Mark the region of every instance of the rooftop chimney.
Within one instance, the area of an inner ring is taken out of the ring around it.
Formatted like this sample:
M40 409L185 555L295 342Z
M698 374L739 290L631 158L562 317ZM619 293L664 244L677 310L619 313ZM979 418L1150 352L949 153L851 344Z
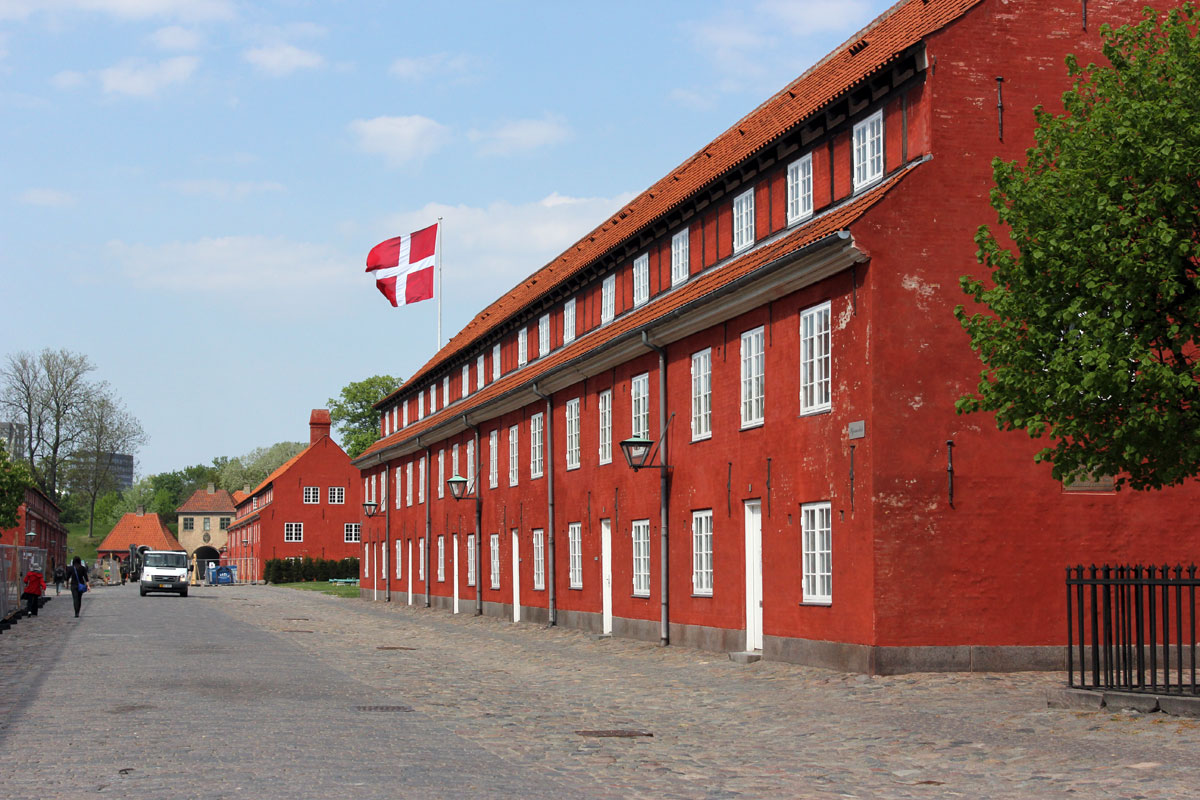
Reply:
M144 516L145 508L144 510L144 505L138 505L136 508L136 512L137 516Z
M207 484L207 494L215 494L215 484L211 482Z
M310 444L316 443L320 438L330 436L331 424L330 412L326 409L313 409L310 418Z
M249 495L250 493L251 488L249 484L244 484L243 488L242 490L245 495Z

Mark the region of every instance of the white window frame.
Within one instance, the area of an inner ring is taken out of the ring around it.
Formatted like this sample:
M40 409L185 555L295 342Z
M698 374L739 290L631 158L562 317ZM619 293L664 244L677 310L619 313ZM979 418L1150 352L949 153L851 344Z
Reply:
M439 499L444 498L445 476L445 448L439 450L438 455L438 484L437 495Z
M673 235L671 243L671 276L672 286L677 286L687 281L690 275L690 249L689 228L685 228Z
M409 424L409 401L406 399L402 404L402 416L403 426L406 428Z
M800 395L800 411L801 415L825 412L831 410L831 368L832 364L831 353L832 336L831 325L831 301L826 301L801 312L800 320L801 358Z
M436 413L437 409L437 387L436 383L432 383L428 388L429 396L429 403L430 415Z
M550 314L542 314L539 319L538 326L538 357L543 358L550 352L551 346L551 341Z
M468 551L467 562L467 586L474 586L476 581L475 566L475 534L472 533L467 535L467 547Z
M476 363L476 382L477 390L482 389L485 384L485 369L486 357L483 353L477 356Z
M536 528L532 532L533 572L533 589L537 591L545 590L544 529Z
M464 364L461 369L461 398L466 399L470 392L470 368L469 364Z
M518 356L517 362L518 368L525 366L528 362L528 349L527 328L523 325L517 332Z
M402 540L397 537L395 544L396 544L395 565L395 577L398 581L403 577L402 566Z
M413 502L413 462L409 461L405 466L406 477L405 479L406 485L405 498L406 506L412 507Z
M693 574L693 594L701 596L713 596L713 514L712 509L692 511Z
M648 253L644 253L633 260L633 304L635 308L648 302L650 295L649 264Z
M345 500L345 487L335 486L337 487L328 487L328 504L344 504Z
M425 581L425 573L424 569L425 565L425 537L420 537L418 541L418 580Z
M377 473L371 473L370 496L372 502L376 502L378 498L377 491L377 479L380 475Z
M649 373L643 373L632 378L630 385L631 407L631 437L639 437L645 439L649 439L650 430L649 426L650 418Z
M743 429L760 426L764 423L765 403L765 326L760 326L741 334L741 425Z
M284 541L290 543L299 542L303 542L303 522L286 522L284 526Z
M519 425L513 425L509 427L509 486L517 486L519 481Z
M884 173L884 124L882 110L878 110L853 126L852 143L853 165L853 186L855 193L882 180Z
M320 491L319 487L313 486L303 486L303 504L320 504Z
M571 470L580 468L580 398L574 398L567 401L565 408L566 436L566 452L565 457L566 469Z
M425 395L424 391L418 392L418 414L417 419L420 420L424 418L425 414Z
M443 376L442 385L442 407L444 408L450 404L450 375Z
M787 225L793 225L811 217L813 213L813 188L812 155L810 153L790 163L787 170Z
M425 500L426 466L426 459L423 455L418 462L419 471L418 478L418 503L424 504Z
M500 589L500 565L499 536L498 532L490 535L490 588L494 590Z
M468 482L467 486L468 492L474 489L475 468L474 447L474 439L469 439L466 444L465 461L465 476Z
M565 345L575 340L576 336L576 302L575 298L571 298L564 302L563 313L563 344Z
M633 568L632 581L633 586L632 593L634 597L649 597L650 591L650 524L649 519L633 520L631 528L631 551Z
M581 527L581 523L576 522L568 524L569 566L569 589L583 589L582 572Z
M394 493L395 497L395 508L399 510L402 506L402 500L403 496L401 488L402 475L403 471L403 467L399 467L394 470L395 482L395 489Z
M600 392L597 399L599 432L598 460L599 464L606 464L611 463L612 457L612 389L607 389Z
M461 476L459 457L459 444L455 443L452 448L451 476Z
M494 489L498 487L499 477L498 463L499 457L499 429L495 429L489 433L489 486Z
M530 421L530 469L531 479L543 477L544 464L543 441L543 426L544 414L540 412L531 416Z
M437 540L437 578L438 582L445 582L445 535L438 535Z
M755 238L755 209L754 186L734 197L733 204L732 238L733 244L733 252L736 254L744 251L754 244Z
M692 442L712 438L712 391L711 368L711 348L706 348L693 354L691 358L691 378L692 382L691 405L691 430Z
M501 364L501 345L497 343L493 345L492 352L492 380L495 381L500 379L502 373Z
M801 505L802 541L802 560L803 602L807 604L831 605L832 601L832 525L831 502L818 502Z
M344 523L344 543L356 543L361 542L361 523Z
M603 279L601 290L601 324L606 324L615 318L615 291L616 275L609 275Z

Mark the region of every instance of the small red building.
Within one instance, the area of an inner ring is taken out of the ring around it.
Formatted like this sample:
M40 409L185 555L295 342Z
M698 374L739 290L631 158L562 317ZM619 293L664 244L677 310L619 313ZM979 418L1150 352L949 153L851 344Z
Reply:
M166 526L157 513L145 513L144 508L139 506L136 512L125 513L96 550L100 559L111 559L122 562L128 560L130 547L140 548L144 546L153 550L184 551L183 547Z
M257 581L262 579L265 560L308 557L335 560L360 556L361 496L357 486L359 476L346 453L330 438L331 420L328 410L318 409L310 413L310 445L282 465L238 502L234 520L228 531L227 550L222 563L238 565L239 579Z
M19 507L17 523L14 527L0 530L0 544L9 545L30 546L46 550L46 562L43 566L48 572L58 565L64 564L66 553L67 530L60 522L60 508L37 486L26 488L24 503ZM27 537L28 532L34 532L34 537Z

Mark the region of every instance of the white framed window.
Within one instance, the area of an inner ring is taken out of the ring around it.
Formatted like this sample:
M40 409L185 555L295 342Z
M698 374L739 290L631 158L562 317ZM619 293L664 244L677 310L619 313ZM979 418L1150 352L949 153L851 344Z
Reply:
M474 586L476 580L475 557L475 534L468 534L467 539L467 586Z
M650 525L648 519L633 521L632 528L633 595L639 597L648 597L650 590Z
M328 487L328 503L333 504L344 504L345 500L345 487Z
M406 399L402 404L402 419L404 427L408 427L409 423L409 401Z
M649 376L647 372L634 377L631 381L631 437L649 439L649 420L650 416L649 403Z
M394 431L398 429L399 423L399 412L400 414L399 406L392 406L392 426Z
M378 473L372 473L371 478L370 497L373 502L377 501L377 477L379 477Z
M389 424L390 418L386 413L382 416L381 425L381 436L385 437L390 434Z
M813 210L813 191L812 158L811 153L789 164L787 172L787 221L789 225L799 222L812 216Z
M498 468L499 436L499 430L497 429L490 432L489 437L489 486L494 489L498 486L499 475Z
M882 179L884 171L884 130L882 109L853 126L853 182L855 192Z
M486 358L484 354L477 355L476 364L476 386L477 390L482 389L485 384L485 366Z
M509 486L514 486L518 485L519 468L519 443L518 426L514 425L509 428Z
M533 529L532 534L533 568L533 590L545 590L544 529Z
M468 481L468 490L474 490L475 466L474 440L468 440L466 444L466 461L465 468L466 472L465 476Z
M801 312L801 332L801 414L808 414L826 411L831 408L831 303L827 301Z
M524 367L528 362L528 351L527 328L523 326L517 332L518 356L518 367Z
M605 277L602 283L601 302L601 324L605 324L612 321L615 316L615 289L616 275L610 275Z
M498 380L501 376L501 347L499 343L493 345L492 352L492 381Z
M649 301L650 289L648 254L643 254L633 260L633 301L635 308Z
M765 328L759 327L741 334L741 424L743 428L761 425L764 419L765 383Z
M583 585L582 576L581 527L581 523L569 523L568 528L569 562L569 587L575 589L581 589Z
M445 581L445 556L444 535L439 535L437 539L437 579L440 583Z
M611 462L612 454L612 392L610 388L600 392L597 399L599 430L599 439L598 460L600 464L607 464Z
M397 539L395 543L396 547L395 560L395 577L398 581L403 577L402 568L402 545L403 543L401 539Z
M551 346L550 314L546 313L539 318L538 329L538 357L541 358L545 356L550 352Z
M190 531L194 530L194 517L183 517L183 531Z
M713 517L712 509L693 511L692 518L693 565L693 594L711 596L713 592Z
M401 468L394 469L395 485L395 508L399 510L402 506L402 497L401 484L403 469Z
M418 462L419 471L418 478L418 503L425 503L426 468L426 459L423 455Z
M299 522L286 522L284 528L284 542L303 542L303 523Z
M364 577L371 577L370 566L370 545L364 545L363 569Z
M465 399L470 392L470 368L469 364L464 364L461 369L461 398Z
M457 443L452 446L452 453L451 472L452 476L461 475L459 459L459 446Z
M831 504L827 502L803 504L801 510L802 521L803 573L803 599L805 603L829 604L832 600Z
M425 578L425 539L420 537L418 544L418 579L423 581Z
M413 505L413 462L409 461L406 465L406 474L405 499L407 507Z
M490 534L490 584L492 589L500 589L500 560L499 537L499 533Z
M431 384L428 389L429 395L429 407L431 415L437 411L437 388L436 384Z
M450 401L450 375L443 376L442 385L442 406L445 407L449 405Z
M203 517L203 528L206 532L211 530L211 517Z
M732 226L733 238L733 250L736 254L746 249L754 243L754 191L753 187L733 198L733 222Z
M344 523L344 543L356 543L361 541L361 527L360 523Z
M565 408L566 420L566 466L567 470L580 468L580 401L578 397L568 401Z
M320 492L318 487L311 487L307 486L303 488L303 504L319 504Z
M706 348L692 355L691 362L692 395L691 410L691 429L693 441L711 438L711 412L712 396L711 373L711 348Z
M437 493L438 499L444 498L445 477L445 449L440 449L438 453L438 470Z
M531 478L538 478L543 476L543 413L537 413L532 416L530 420L531 435L530 440L530 466Z
M576 302L575 298L571 298L564 302L563 321L563 341L564 345L574 341L576 337Z
M418 412L417 419L420 420L424 418L425 414L425 394L423 391L418 394Z
M673 235L671 245L671 272L672 286L676 286L686 281L690 273L689 248L689 229L685 228Z

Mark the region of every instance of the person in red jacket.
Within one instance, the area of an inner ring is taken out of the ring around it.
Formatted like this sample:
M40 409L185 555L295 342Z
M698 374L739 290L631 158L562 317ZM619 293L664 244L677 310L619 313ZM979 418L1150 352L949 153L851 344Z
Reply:
M39 608L39 599L45 590L45 582L38 565L34 564L24 576L24 590L21 597L26 602L28 614L37 617Z

